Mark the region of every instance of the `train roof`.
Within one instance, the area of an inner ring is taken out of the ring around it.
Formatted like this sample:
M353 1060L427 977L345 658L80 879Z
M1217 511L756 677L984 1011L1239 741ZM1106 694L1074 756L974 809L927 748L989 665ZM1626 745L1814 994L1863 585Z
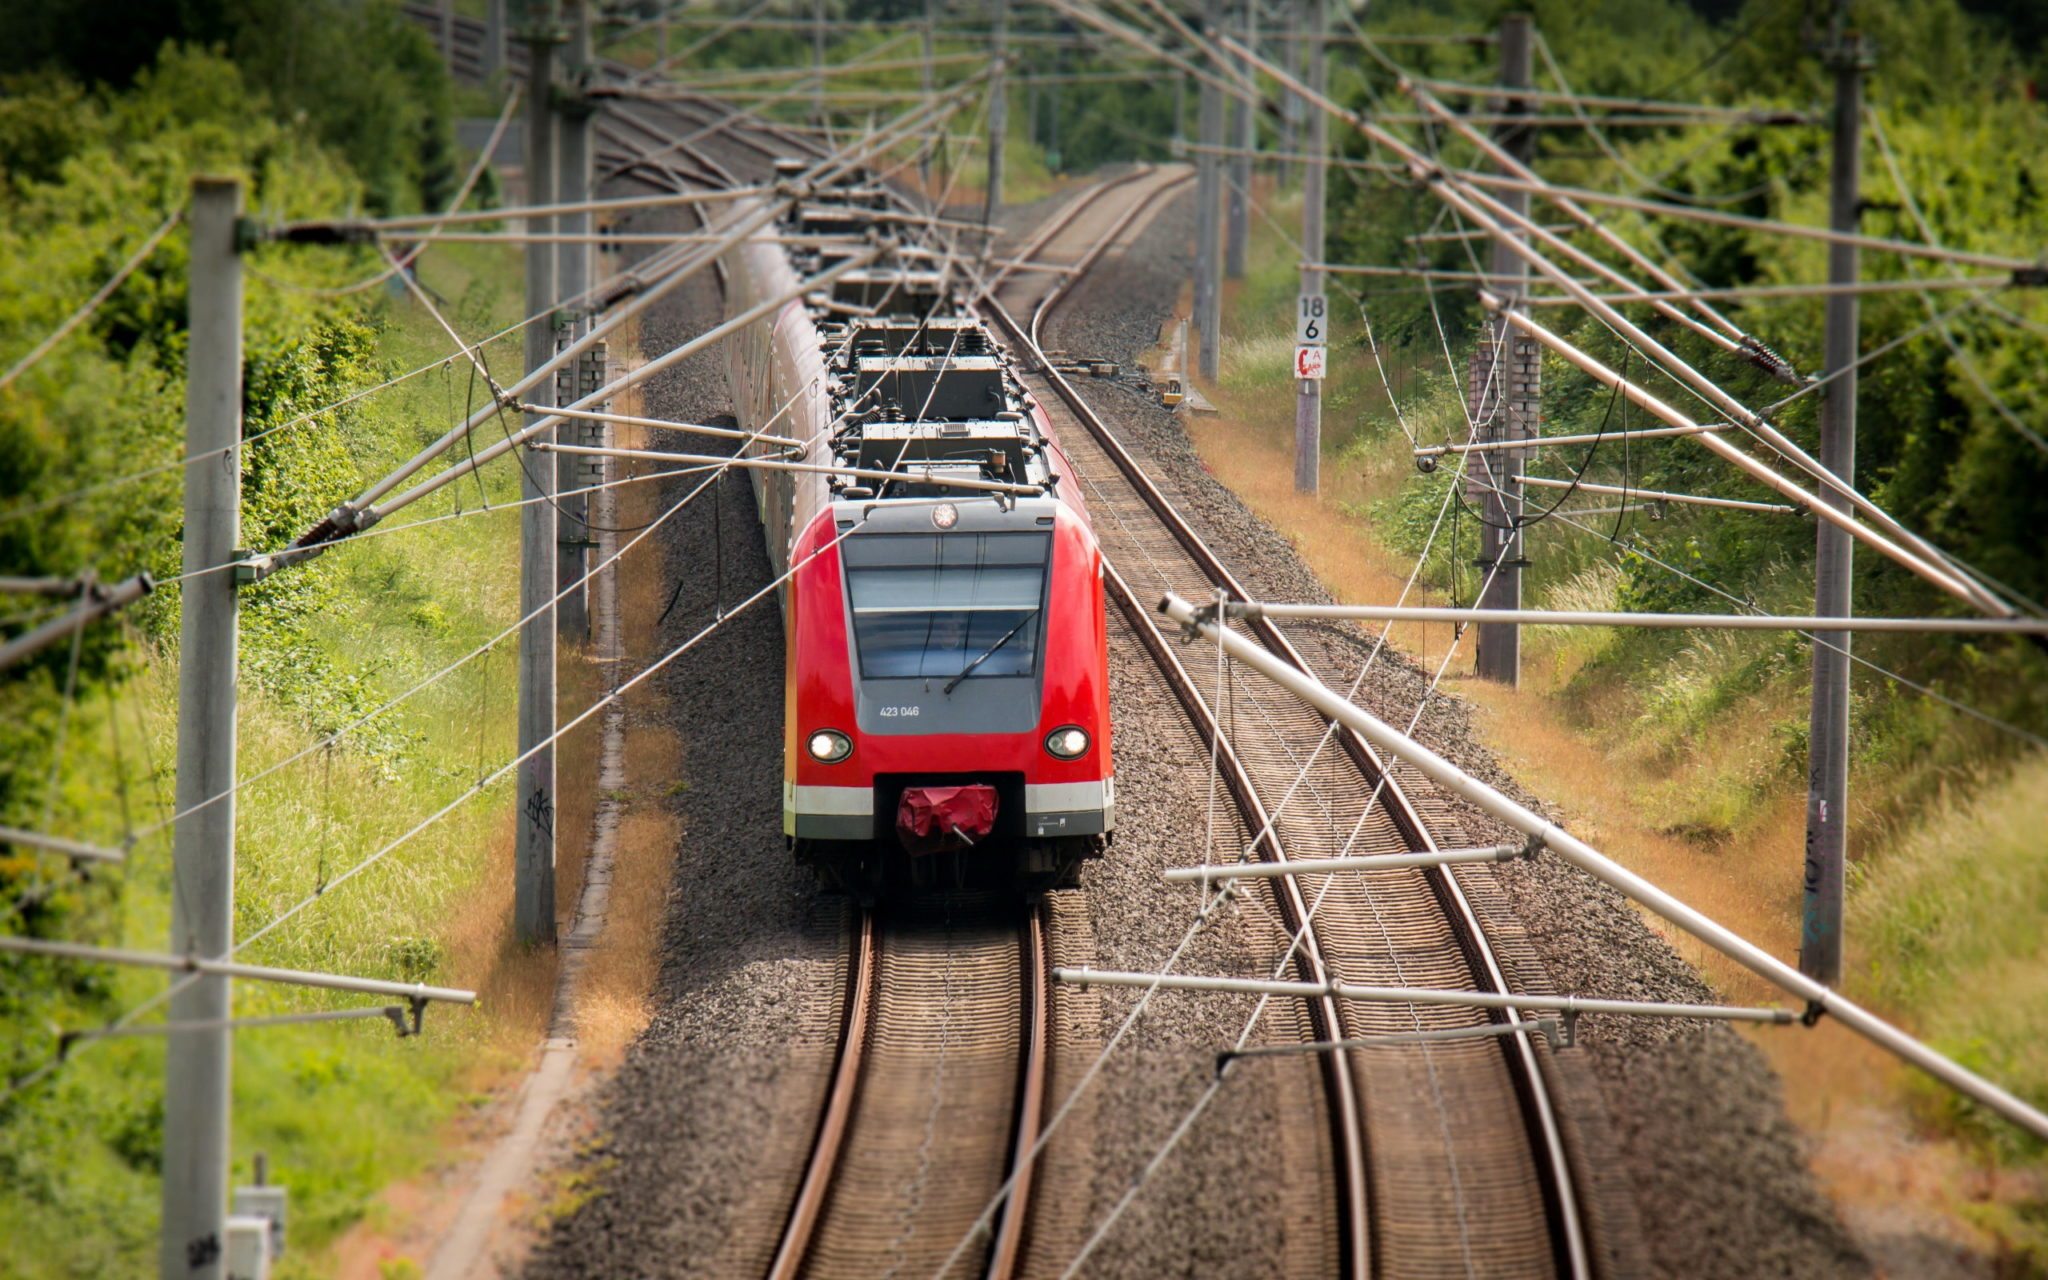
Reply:
M857 173L795 205L783 219L782 231L801 238L782 243L795 269L806 276L881 241L878 232L889 231L894 249L873 263L841 274L831 285L804 298L827 360L829 409L835 425L829 446L835 462L850 468L904 473L902 481L833 477L834 498L872 502L951 495L966 500L990 494L943 483L948 480L1030 485L1050 497L1057 479L1033 404L1006 353L969 305L951 253L913 219L902 218L898 198Z

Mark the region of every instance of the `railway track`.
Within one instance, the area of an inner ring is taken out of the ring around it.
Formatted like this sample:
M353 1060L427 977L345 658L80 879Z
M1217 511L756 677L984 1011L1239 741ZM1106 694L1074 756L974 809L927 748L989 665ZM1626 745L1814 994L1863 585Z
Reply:
M812 1276L934 1276L1038 1137L1044 1117L1053 1046L1047 909L947 894L909 906L861 909L853 926L844 1017L831 1085L797 1195L768 1274L774 1280ZM1018 1174L974 1273L1001 1280L1020 1275L1033 1205L1031 1168Z
M1027 1245L1040 1237L1071 1247L1079 1225L1057 1206L1041 1214L1033 1192L1053 1153L1030 1160L1049 1109L1063 1044L1071 1055L1091 1038L1076 1033L1076 1001L1059 999L1049 983L1055 943L1074 947L1086 929L1060 923L1072 904L999 902L986 896L955 894L904 905L852 907L838 1044L824 1103L766 1275L776 1278L980 1275L999 1280L1029 1274ZM621 137L623 170L667 182L695 175L731 186L740 175L699 143L666 159L649 159L672 140L730 120L716 138L762 163L791 152L791 140L762 122L739 120L712 102L631 103L615 114L635 136ZM956 1246L1004 1185L1010 1187L981 1245L943 1271Z
M1042 1125L1052 1060L1045 907L1001 922L988 904L946 898L914 917L880 918L864 908L853 926L843 1024L831 1089L769 1274L931 1274L1008 1176L1018 1176L977 1266L990 1276L1018 1275L1030 1238L1032 1171L1013 1169ZM1219 765L1248 832L1264 832L1247 856L1275 859L1434 848L1425 816L1366 744L1347 732L1317 753L1327 723L1286 696L1232 675L1222 722L1149 608L1167 588L1192 598L1247 594L1072 385L1051 366L1042 346L1047 318L1098 262L1135 241L1152 213L1192 178L1183 166L1141 167L1078 198L1009 259L989 285L982 311L1015 350L1080 479L1110 566L1106 586L1204 740L1217 742ZM1377 1048L1318 1053L1329 1117L1342 1271L1349 1275L1593 1275L1592 1249L1541 1053L1528 1035L1429 1047ZM1377 984L1507 990L1503 968L1456 876L1441 869L1267 881L1280 917L1301 942L1292 960L1300 977ZM732 181L731 171L697 147L654 161L666 125L695 130L736 115L711 102L647 103L613 113L609 159L661 181ZM1472 1025L1515 1016L1432 1006L1342 1006L1328 999L1306 1002L1307 1033L1318 1041ZM810 140L737 118L718 137L755 155L818 154ZM1313 669L1276 626L1233 624L1297 666ZM477 36L457 23L458 56Z
M1543 1053L1529 1035L1451 1045L1388 1047L1321 1053L1332 1131L1345 1272L1350 1275L1592 1275L1593 1252ZM1031 367L1027 379L1077 472L1110 568L1105 584L1206 741L1219 732L1216 708L1183 664L1152 607L1165 589L1196 599L1247 594L1075 388L1047 360L1040 345L1046 319L1107 252L1134 239L1137 218L1180 188L1156 173L1105 184L1067 209L1019 255L1044 270L1013 272L996 281L985 313ZM1218 763L1249 830L1269 833L1251 853L1268 860L1436 848L1422 811L1366 743L1345 732L1318 753L1328 723L1283 693L1232 672ZM1508 983L1476 911L1453 874L1438 868L1272 880L1281 916L1302 941L1293 964L1304 979L1499 991ZM1447 1007L1346 1005L1324 999L1308 1009L1313 1035L1326 1040L1477 1025L1502 1015ZM1255 623L1238 628L1297 667L1313 669L1277 627Z

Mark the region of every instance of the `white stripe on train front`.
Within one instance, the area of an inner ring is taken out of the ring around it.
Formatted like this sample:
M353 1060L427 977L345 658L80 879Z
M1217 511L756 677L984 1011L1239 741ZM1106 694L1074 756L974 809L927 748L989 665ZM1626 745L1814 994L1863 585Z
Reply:
M784 809L786 814L798 812L809 814L849 817L873 817L873 792L871 787L853 787L802 785L784 781Z
M1113 778L1108 780L1053 784L1027 784L1025 788L1026 810L1031 813L1090 812L1111 808L1114 803L1114 782Z
M872 788L805 785L784 781L784 809L786 814L800 813L849 817L870 817L874 814ZM1113 778L1107 780L1050 784L1027 784L1025 788L1026 810L1031 813L1088 812L1111 809L1114 804L1114 782Z

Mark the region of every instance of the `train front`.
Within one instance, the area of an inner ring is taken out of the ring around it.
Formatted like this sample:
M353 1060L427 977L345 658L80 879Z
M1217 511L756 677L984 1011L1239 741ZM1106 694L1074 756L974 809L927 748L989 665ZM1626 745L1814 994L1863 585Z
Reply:
M939 324L929 319L855 322L833 364L836 398L847 423L832 452L850 474L832 480L829 502L792 542L790 562L799 566L791 594L784 825L799 855L851 889L906 879L914 885L994 881L1049 887L1074 883L1082 859L1099 852L1115 821L1100 553L1083 511L1059 492L1065 469L1007 364L970 320Z

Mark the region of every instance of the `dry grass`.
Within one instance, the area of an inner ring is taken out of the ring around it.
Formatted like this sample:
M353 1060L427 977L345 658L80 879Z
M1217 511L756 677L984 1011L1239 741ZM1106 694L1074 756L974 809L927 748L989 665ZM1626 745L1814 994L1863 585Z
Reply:
M1320 471L1321 493L1311 496L1296 492L1293 481L1295 395L1292 382L1251 366L1278 364L1283 371L1292 358L1291 337L1266 335L1224 345L1221 385L1202 384L1203 393L1220 411L1214 416L1187 415L1185 425L1205 468L1283 534L1337 601L1344 603L1389 603L1399 597L1413 567L1413 558L1394 552L1374 536L1362 510L1396 492L1409 471L1359 464L1350 453L1325 453ZM1392 629L1388 642L1433 669L1454 637L1451 624L1400 623ZM1419 587L1408 597L1411 604L1440 604L1436 594ZM1191 339L1188 368L1197 367ZM1234 297L1236 286L1226 286L1226 297Z
M482 1021L494 1046L508 1052L473 1087L486 1089L509 1078L515 1067L523 1067L525 1053L544 1034L552 1005L557 961L554 948L522 946L513 936L514 858L514 816L508 812L497 821L487 854L487 870L471 892L458 897L444 932L453 984L475 989L487 1018Z
M646 1024L651 1012L649 999L660 964L660 937L680 830L665 802L680 765L680 744L664 722L655 689L647 685L626 695L624 799L613 854L612 886L604 931L582 969L577 1000L577 1038L584 1051L600 1063L614 1060ZM658 657L656 622L666 602L666 584L657 543L651 539L630 550L619 564L619 598L623 672L638 671ZM660 493L650 485L621 487L618 511L620 525L638 526L658 516ZM621 443L642 444L640 429L620 427Z
M574 919L593 836L602 763L604 714L600 712L561 738L556 747L556 916L558 937L567 933ZM605 695L606 673L588 644L562 644L558 654L557 720L564 723L587 710Z
M650 1015L649 997L659 968L661 930L679 834L677 820L662 808L662 796L681 756L673 733L659 726L643 725L628 730L627 750L630 802L617 834L610 910L603 935L583 968L576 1015L578 1044L596 1059L610 1061L644 1028Z
M1708 637L1692 656L1709 675L1644 695L1621 684L1564 690L1612 639L1601 631L1548 629L1528 636L1522 689L1503 689L1455 672L1445 683L1475 706L1478 732L1522 783L1562 808L1567 826L1631 868L1787 962L1797 963L1805 797L1785 772L1784 729L1803 713L1773 682L1740 694L1736 676L1759 657L1753 644ZM1781 1074L1788 1113L1810 1138L1812 1169L1845 1213L1867 1230L1924 1233L1998 1256L2039 1243L2038 1207L2048 1195L2039 1161L2002 1157L1936 1130L1928 1120L1930 1085L1839 1025L1826 1021L1812 1031L1747 1031ZM1279 344L1257 337L1225 346L1221 386L1202 388L1221 415L1187 421L1203 465L1287 538L1337 600L1391 602L1412 562L1390 551L1363 514L1406 482L1405 449L1325 451L1322 496L1306 498L1293 490L1293 393L1270 375ZM2000 929L1972 923L1963 878L1948 867L1959 845L2031 852L1999 860L2002 868L2039 866L2035 831L2046 770L2009 787L2010 805L1963 836L1932 822L1899 832L1878 821L1882 786L1854 791L1855 857L1882 852L1884 868L1851 900L1867 947L1888 925L1936 938L1931 902L1950 906L1941 927L1987 937ZM2004 1010L2007 1024L2038 1016L2046 950L2001 938L1999 944L1944 949L1981 960L1971 972L1946 976L1953 1010ZM1731 1001L1781 1003L1783 995L1738 965L1653 917L1646 921ZM1925 1027L1972 1053L2015 1041L2013 1028L1955 1013L1924 1015ZM1553 589L1551 604L1569 608L1612 608L1616 572L1597 564ZM2023 1083L2043 1079L2041 1037L2022 1033L1994 1072ZM2007 915L2024 921L2048 876L2000 870ZM1913 986L1895 974L1878 975L1867 951L1857 957L1851 991L1881 1001ZM1394 642L1433 668L1445 652L1450 628L1402 627Z
M1643 756L1615 755L1562 720L1548 696L1528 688L1510 689L1468 677L1456 680L1457 690L1474 708L1479 734L1519 781L1563 810L1568 828L1632 869L1788 962L1796 962L1800 870L1798 829L1803 825L1803 808L1796 797L1783 797L1758 830L1726 845L1712 845L1663 829L1641 799L1645 791L1684 782ZM1769 1000L1776 990L1700 943L1652 918L1650 925L1732 1000ZM1773 861L1759 850L1783 848L1782 875L1758 874Z

